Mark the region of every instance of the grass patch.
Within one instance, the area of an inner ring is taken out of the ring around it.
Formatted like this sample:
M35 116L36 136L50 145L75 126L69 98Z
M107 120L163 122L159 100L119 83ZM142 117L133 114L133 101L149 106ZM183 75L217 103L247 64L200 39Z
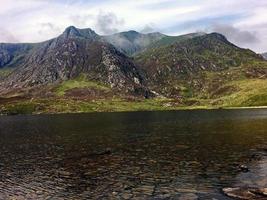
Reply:
M103 90L105 91L110 90L110 88L102 84L96 82L90 81L87 79L85 75L81 75L81 76L75 79L62 82L59 86L56 87L55 92L58 96L64 96L67 91L72 89L79 88L91 88L99 90Z
M265 79L246 79L248 80L234 81L229 83L228 86L234 87L238 88L238 91L236 91L229 95L220 98L215 100L215 101L220 102L221 105L225 107L232 107L253 106L266 106L267 104L267 80Z
M170 110L175 109L172 104L174 100L161 98L149 99L141 99L132 101L128 101L124 99L117 98L109 99L103 99L87 101L85 100L77 100L61 98L52 98L50 99L36 99L32 101L26 100L22 102L18 103L6 104L0 108L0 113L5 114L29 114L52 113L78 113L101 112L115 112L138 111L151 111ZM181 107L176 106L176 109L181 109Z
M36 104L29 102L19 102L21 103L16 103L7 105L1 108L0 113L9 115L26 114L34 114L37 109L38 108Z
M0 69L0 79L4 78L10 74L13 70L14 69L6 68L4 69Z

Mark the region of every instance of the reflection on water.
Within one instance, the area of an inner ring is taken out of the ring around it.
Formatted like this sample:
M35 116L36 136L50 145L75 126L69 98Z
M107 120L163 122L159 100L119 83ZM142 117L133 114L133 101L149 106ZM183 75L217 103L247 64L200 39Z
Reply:
M267 165L265 151L267 144L267 110L204 111L150 112L122 113L110 113L44 116L9 116L0 118L0 199L139 199L229 199L220 192L223 187L247 186L256 186L267 187ZM248 165L250 171L246 173L239 170L238 166L242 164Z

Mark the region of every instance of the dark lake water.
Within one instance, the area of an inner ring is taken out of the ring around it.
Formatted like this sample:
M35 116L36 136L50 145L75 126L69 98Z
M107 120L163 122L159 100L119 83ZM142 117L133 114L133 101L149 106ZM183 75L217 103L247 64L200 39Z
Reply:
M222 192L223 187L267 187L267 109L261 109L250 110L184 111L162 112L109 113L87 114L27 116L6 116L0 117L0 199L179 199L183 200L198 199L216 199L220 200L228 199ZM238 166L243 164L248 166L250 172L241 172Z

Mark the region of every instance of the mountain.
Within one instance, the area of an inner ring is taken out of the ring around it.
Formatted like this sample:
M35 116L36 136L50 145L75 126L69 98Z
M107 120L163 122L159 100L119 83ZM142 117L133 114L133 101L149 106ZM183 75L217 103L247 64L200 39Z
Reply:
M9 75L5 80L3 84L2 90L13 89L20 89L24 88L57 83L76 78L82 74L86 74L87 78L93 81L100 82L118 90L123 89L133 91L137 88L142 87L142 77L132 60L123 54L110 44L104 41L101 36L98 35L90 29L78 29L74 27L68 27L59 37L45 42L33 45L35 47L29 50L25 47L26 51L19 55L23 56L23 58L20 62L20 66ZM16 54L18 54L21 48L17 48Z
M210 33L212 34L207 34L196 37L192 37L188 39L184 39L170 45L149 49L136 56L135 60L145 73L151 88L157 92L166 96L177 96L181 95L179 91L181 86L182 87L189 84L190 90L198 85L201 79L199 76L205 72L219 72L235 68L254 61L260 61L262 60L260 56L248 49L242 49L229 42L223 35L216 33ZM199 77L194 81L194 77Z
M266 61L267 59L267 52L265 53L263 53L261 54Z
M178 109L187 107L194 108L207 108L251 106L267 106L267 63L262 56L248 49L241 48L228 41L226 37L218 33L194 33L178 36L169 36L159 33L144 34L133 31L119 33L108 36L100 36L91 29L81 29L71 26L56 38L44 42L33 44L0 44L0 113L40 113L114 111L149 110L159 110Z
M150 45L155 42L158 41L163 38L167 36L166 35L159 33L151 33L145 34L139 33L135 31L127 31L129 32L124 32L113 34L114 35L104 36L105 40L114 46L119 50L129 56L131 56L143 50Z
M216 33L212 33L183 40L182 40L173 44L157 48L149 49L136 56L136 60L142 67L147 73L151 73L156 72L160 77L162 73L178 76L190 75L204 70L209 71L218 71L226 69L230 67L234 67L239 66L243 63L249 62L250 60L261 59L258 55L252 51L247 49L242 49L229 42L223 35ZM155 77L157 81L157 77L154 74L149 74L149 77Z

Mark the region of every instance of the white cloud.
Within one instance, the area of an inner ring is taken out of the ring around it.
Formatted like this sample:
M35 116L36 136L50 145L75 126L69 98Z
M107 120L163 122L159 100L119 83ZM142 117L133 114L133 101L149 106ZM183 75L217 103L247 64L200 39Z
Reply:
M59 35L67 26L74 25L81 28L90 27L100 33L104 33L118 31L123 31L133 29L141 31L149 24L166 34L177 34L191 32L201 29L203 30L211 27L213 23L222 24L226 24L243 32L250 32L256 34L260 42L244 43L240 41L239 46L249 47L258 52L267 51L267 29L265 28L267 23L267 0L223 0L143 0L70 0L66 1L62 0L0 0L0 26L8 36L0 36L0 42L20 41L25 42L36 42L45 40ZM111 22L112 26L108 26L109 24L103 24L103 16L112 16ZM99 26L99 18L101 22L103 26Z
M0 41L13 42L19 42L17 38L15 38L15 36L10 32L4 29L0 28Z

